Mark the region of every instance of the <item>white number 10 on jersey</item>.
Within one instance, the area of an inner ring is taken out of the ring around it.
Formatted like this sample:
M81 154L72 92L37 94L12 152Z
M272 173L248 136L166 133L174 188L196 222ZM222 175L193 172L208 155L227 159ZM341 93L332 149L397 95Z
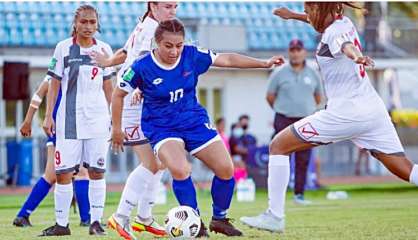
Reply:
M173 92L174 91L170 91L170 103L173 103L177 101L181 98L183 98L183 92L184 92L182 88L176 90Z

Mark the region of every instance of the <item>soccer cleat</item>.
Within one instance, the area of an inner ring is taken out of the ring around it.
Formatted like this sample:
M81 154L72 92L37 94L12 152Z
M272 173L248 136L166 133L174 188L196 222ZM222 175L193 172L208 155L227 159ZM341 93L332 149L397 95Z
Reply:
M148 219L145 220L140 218L141 217L136 216L133 223L132 224L132 228L134 231L141 232L148 232L152 234L153 236L158 237L167 237L167 234L164 227L160 226L152 217Z
M295 194L297 195L294 195L293 199L294 203L298 204L299 205L308 206L306 205L311 205L312 203L311 201L307 200L304 199L304 195L300 194Z
M114 213L108 220L108 228L114 229L114 230L118 232L118 234L126 240L136 240L136 238L132 232L132 231L128 217L120 218L122 217L116 217Z
M199 232L197 236L195 237L198 238L209 238L209 233L208 235L207 229L202 220L201 219L201 224Z
M267 211L257 216L251 217L241 217L240 220L242 223L251 227L256 228L261 230L265 230L273 232L284 232L285 226L285 219L274 216L268 209Z
M100 222L98 221L96 221L92 223L89 228L89 234L91 235L95 235L102 236L107 235L107 234L103 228Z
M24 216L26 217L16 217L13 222L13 225L17 227L32 227L32 224L30 223L29 216Z
M66 227L61 226L56 223L55 225L48 228L44 230L43 231L39 237L46 236L60 236L71 235L71 233L68 223Z
M210 221L209 229L211 232L220 233L221 233L227 236L241 236L243 235L241 231L234 227L231 223L232 221L233 223L233 219L227 218L222 219L218 219L212 218L211 223Z

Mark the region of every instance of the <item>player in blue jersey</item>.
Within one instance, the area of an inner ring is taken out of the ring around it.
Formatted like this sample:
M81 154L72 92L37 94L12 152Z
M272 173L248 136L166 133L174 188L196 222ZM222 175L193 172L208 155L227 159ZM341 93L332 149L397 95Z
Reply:
M31 214L43 200L47 195L50 189L56 183L56 177L54 165L55 139L55 134L52 136L48 136L47 144L47 161L44 174L33 187L31 192L14 220L13 225L20 227L25 227L32 226L29 218ZM74 187L77 201L79 206L80 222L80 226L88 226L90 221L88 194L88 178L86 168L80 168L80 172L75 176ZM46 76L32 97L31 102L26 114L25 119L21 126L20 131L23 137L30 137L32 132L32 121L35 114L48 90L49 82L51 78L50 76ZM54 120L55 118L57 109L60 101L60 97L58 97L54 109Z
M239 236L243 234L231 224L230 219L226 217L232 198L235 183L233 177L233 166L232 161L216 130L210 123L207 112L198 102L196 95L196 87L198 80L198 76L206 72L211 65L218 67L247 68L269 68L275 65L280 65L285 61L280 56L265 60L256 59L237 54L216 54L211 51L191 46L184 45L184 39L185 31L183 25L178 19L160 22L155 32L155 40L158 47L149 53L135 61L123 76L123 80L113 92L112 105L112 148L115 152L122 150L124 134L121 130L121 117L123 98L138 87L142 92L143 96L142 126L145 135L149 140L157 156L173 175L173 190L180 205L190 206L198 211L195 188L190 177L191 168L186 159L186 150L205 163L215 174L212 184L213 215L209 228L212 231L230 236ZM198 236L209 236L203 223Z

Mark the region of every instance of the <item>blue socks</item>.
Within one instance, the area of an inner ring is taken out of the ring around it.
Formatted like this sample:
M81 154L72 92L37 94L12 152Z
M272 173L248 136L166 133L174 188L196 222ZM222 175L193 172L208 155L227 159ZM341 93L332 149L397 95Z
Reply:
M180 205L185 206L183 205L188 206L194 209L199 212L197 205L196 195L196 191L193 184L191 177L189 176L187 179L183 180L175 180L174 178L172 184L174 193Z
M20 210L17 216L20 217L28 217L38 206L47 195L51 187L51 186L42 176L37 182L32 189L32 190L24 204Z
M89 180L74 180L74 190L77 202L79 209L79 213L81 222L85 222L89 223L90 221L90 206L88 194L89 188Z
M213 218L216 219L224 219L226 216L228 208L229 209L232 199L234 190L235 182L234 178L228 179L230 180L225 180L221 179L216 176L214 176L212 183L211 193L212 195L213 205L212 203L213 211Z

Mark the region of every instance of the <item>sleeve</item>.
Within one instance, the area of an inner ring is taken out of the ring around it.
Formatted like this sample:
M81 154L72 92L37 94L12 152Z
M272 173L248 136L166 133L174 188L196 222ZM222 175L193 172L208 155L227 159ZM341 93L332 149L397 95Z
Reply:
M270 94L277 94L279 90L280 72L280 70L275 69L270 76L268 82L267 93Z
M131 67L126 70L122 76L122 81L121 79L118 83L118 87L123 90L129 93L133 92L136 88L138 88L140 84L142 81L139 70L137 66L138 66L137 62L134 62L134 63Z
M349 38L349 33L341 32L331 32L326 39L326 43L328 44L329 48L330 51L333 56L338 56L336 55L342 54L342 49L346 43L351 43L350 36Z
M197 72L198 75L205 73L209 68L215 61L217 57L216 53L210 50L201 48L198 48L194 46L191 46L195 55L195 68Z
M64 57L62 52L63 50L63 45L61 41L60 43L58 43L55 49L53 57L50 62L48 69L47 75L51 76L51 77L61 81L64 73Z
M105 69L104 67L103 77L103 81L111 79L115 74L115 72L114 67L106 67ZM113 53L111 47L108 45L106 45L105 50L110 57Z

